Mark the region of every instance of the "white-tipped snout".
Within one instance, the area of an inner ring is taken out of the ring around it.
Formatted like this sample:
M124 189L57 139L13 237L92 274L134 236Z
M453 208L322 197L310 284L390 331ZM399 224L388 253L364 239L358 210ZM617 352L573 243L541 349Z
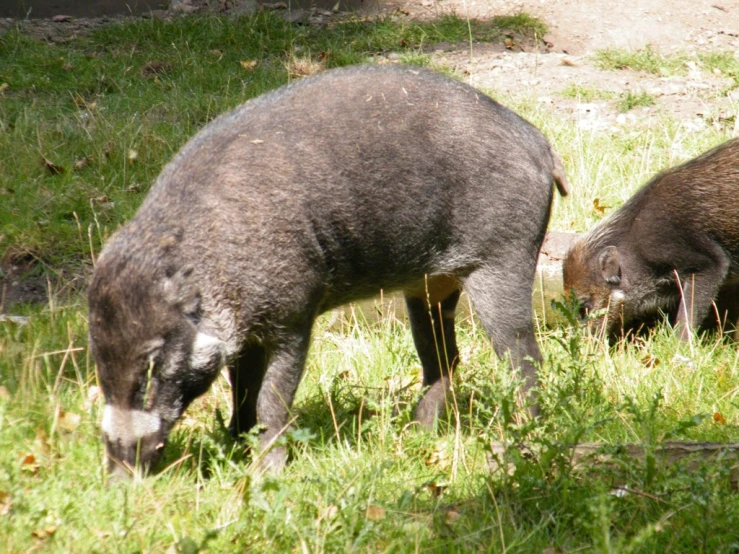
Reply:
M131 444L144 437L152 435L159 432L162 426L162 421L158 414L137 410L127 410L118 408L106 403L103 414L102 425L102 429L108 439L112 442L116 442L120 441L123 444Z

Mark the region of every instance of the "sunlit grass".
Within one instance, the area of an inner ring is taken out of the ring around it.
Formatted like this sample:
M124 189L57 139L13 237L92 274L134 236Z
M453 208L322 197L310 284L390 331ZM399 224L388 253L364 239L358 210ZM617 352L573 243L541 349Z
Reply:
M518 380L495 355L475 319L464 310L457 316L461 362L447 413L434 433L420 432L411 419L420 394L420 368L400 299L393 297L323 315L315 326L312 350L293 411L293 427L285 438L292 460L282 475L257 479L242 445L231 440L224 426L230 416L230 392L224 376L188 410L174 431L156 476L126 484L107 483L99 425L103 403L88 349L85 301L55 293L48 305L13 308L28 319L0 322L0 551L109 552L418 552L734 552L739 514L728 460L664 467L658 458L630 459L617 449L621 443L640 443L650 452L665 440L739 442L739 356L735 345L712 336L696 338L691 349L662 325L645 337L611 346L575 327L539 325L543 417L530 423L519 405ZM97 36L54 50L12 33L1 39L0 81L10 83L0 102L0 168L7 179L0 183L0 245L5 255L29 252L47 262L91 264L104 238L132 214L160 169L182 142L216 114L291 78L290 61L305 60L327 67L375 59L380 52L399 51L404 61L427 65L423 44L433 40L467 41L467 22L449 19L422 26L355 22L319 33L288 26L263 14L253 20L187 19L175 23L147 22L100 31ZM708 125L698 130L666 118L617 128L585 130L524 95L499 99L542 129L564 161L572 189L571 197L555 200L551 228L583 232L614 211L656 172L686 160L727 139L732 129ZM570 445L583 442L604 442L617 463L573 468ZM732 62L719 54L705 65L730 74ZM513 446L496 467L491 452L497 442ZM653 53L644 55L646 68L664 63ZM44 157L64 170L58 173L40 163ZM574 98L600 93L572 88Z
M593 524L593 509L609 522L609 537L624 544L643 532L642 553L687 543L702 535L710 552L730 543L737 514L727 465L719 461L685 472L622 457L619 466L597 468L586 478L569 465L569 445L579 442L642 443L652 448L668 439L733 442L739 440L737 395L738 359L735 347L710 336L695 342L692 353L664 327L635 342L606 347L602 341L567 327L542 330L542 420L529 423L516 406L518 386L505 365L496 359L474 318L459 315L459 339L462 358L449 411L432 435L412 426L412 409L420 394L420 371L407 324L393 297L382 303L325 315L317 323L308 367L293 411L294 423L287 439L292 461L281 476L255 479L247 458L225 431L231 397L223 378L190 409L174 432L158 475L129 485L107 485L98 426L102 403L87 353L82 305L30 310L28 325L0 324L1 373L6 384L0 399L0 507L0 532L10 553L38 546L50 551L133 550L164 552L171 548L289 550L301 544L311 551L444 549L498 551L518 544L515 550L592 548L604 539L602 527ZM488 452L492 443L526 444L531 453L522 458L514 447L506 463L513 473L491 469ZM607 494L615 482L635 491L619 498ZM662 520L669 523L669 535L653 528ZM708 523L702 518L707 504L712 514Z

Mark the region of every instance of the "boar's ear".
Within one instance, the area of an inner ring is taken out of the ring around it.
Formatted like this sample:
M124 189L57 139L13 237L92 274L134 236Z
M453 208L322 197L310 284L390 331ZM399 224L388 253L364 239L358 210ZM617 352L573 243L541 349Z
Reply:
M599 255L599 268L603 277L607 283L616 285L620 284L621 278L621 269L619 255L617 248L614 246L607 246Z
M171 303L179 306L184 314L194 316L198 312L200 305L200 295L192 279L193 267L187 266L179 269L167 271L167 275L164 281L164 287L167 298Z
M199 331L196 336L193 345L190 361L190 367L197 372L213 373L221 369L225 362L225 356L226 352L225 343L216 337Z

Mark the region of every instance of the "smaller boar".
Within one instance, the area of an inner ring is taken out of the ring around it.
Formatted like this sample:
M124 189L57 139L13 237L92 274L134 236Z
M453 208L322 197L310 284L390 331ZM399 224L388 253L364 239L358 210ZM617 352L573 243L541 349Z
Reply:
M563 265L564 291L573 290L583 313L606 310L605 315L593 317L590 321L591 330L604 330L610 338L639 323L657 321L659 313L669 315L681 340L686 340L697 325L710 326L736 316L736 296L732 293L739 282L739 139L733 139L692 160L657 175L610 217L571 246Z
M363 67L329 71L257 98L207 124L164 169L135 217L109 240L98 259L89 291L90 342L106 401L102 428L112 471L155 465L172 427L191 401L206 391L225 363L229 365L233 397L232 430L235 436L261 425L260 447L265 451L289 424L291 405L303 372L314 319L322 312L384 290L403 291L427 389L415 412L419 423L429 426L444 405L449 376L458 361L453 314L463 285L498 355L509 356L530 387L536 384L535 363L541 359L532 324L531 300L537 257L546 229L554 186L567 193L562 165L541 133L527 122L473 88L428 71L397 67ZM280 468L285 462L285 448L274 448L262 457L264 467Z

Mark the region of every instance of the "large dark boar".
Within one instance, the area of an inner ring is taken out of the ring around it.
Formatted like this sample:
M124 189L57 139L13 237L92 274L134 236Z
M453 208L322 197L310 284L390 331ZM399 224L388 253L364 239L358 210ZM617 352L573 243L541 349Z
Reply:
M234 405L231 428L237 435L260 423L264 450L284 430L307 355L312 325L317 315L342 304L392 289L405 292L412 331L422 364L425 393L415 413L419 422L429 426L444 403L449 374L457 363L453 316L462 285L466 289L498 355L509 354L531 387L536 381L534 363L541 359L532 324L531 295L538 250L545 234L554 184L567 192L561 164L540 132L518 116L469 86L427 71L405 67L364 67L329 71L262 96L213 121L188 142L162 172L135 218L112 237L98 258L89 292L91 345L106 400L102 426L111 467L151 466L157 459L172 426L193 399L207 390L224 363L229 363ZM263 458L265 466L280 467L285 461L285 449L272 449Z
M739 139L734 139L682 165L657 175L610 217L571 247L563 266L565 291L574 290L584 311L608 310L605 314L590 319L592 329L602 329L611 337L636 322L654 320L658 311L671 316L680 338L686 339L697 325L715 323L717 315L721 321L736 317L736 289L739 264ZM721 310L712 310L712 304L717 298Z

